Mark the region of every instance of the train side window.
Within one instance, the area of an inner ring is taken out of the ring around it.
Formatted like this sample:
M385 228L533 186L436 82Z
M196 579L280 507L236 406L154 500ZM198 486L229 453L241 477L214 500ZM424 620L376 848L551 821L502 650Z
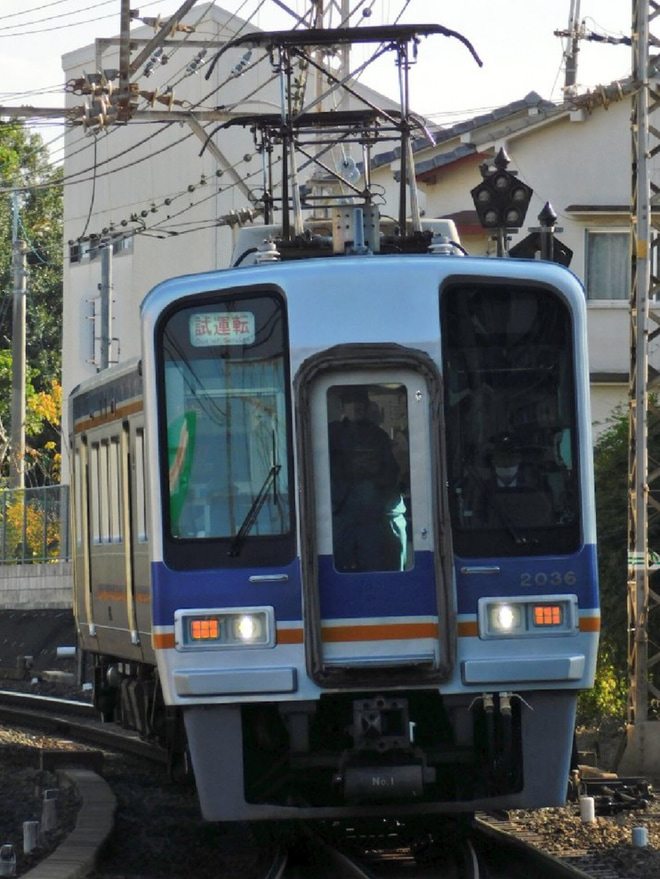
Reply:
M412 566L412 553L408 553L409 536L412 532L410 520L410 465L407 439L408 427L406 387L402 385L353 384L329 387L327 394L328 428L334 565L337 570L345 573L361 571L400 571Z
M146 542L148 538L146 507L145 456L144 429L137 429L135 433L135 506L137 537L139 542Z

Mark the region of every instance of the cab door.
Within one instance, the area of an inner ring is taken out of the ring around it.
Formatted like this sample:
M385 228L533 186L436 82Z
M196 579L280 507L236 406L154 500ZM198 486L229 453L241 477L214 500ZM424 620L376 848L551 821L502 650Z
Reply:
M322 358L320 367L298 382L300 447L304 460L302 493L306 501L303 517L304 627L310 673L323 684L348 685L436 680L447 676L454 650L449 623L449 570L443 523L440 383L430 358L395 346L374 346L348 357L351 346L342 346L343 356Z

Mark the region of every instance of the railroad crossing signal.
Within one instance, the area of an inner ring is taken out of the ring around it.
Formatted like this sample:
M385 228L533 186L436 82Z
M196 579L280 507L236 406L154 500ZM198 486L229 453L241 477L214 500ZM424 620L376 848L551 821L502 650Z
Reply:
M482 182L470 191L481 225L486 229L496 229L519 228L523 225L533 191L528 185L518 179L516 173L506 170L510 160L504 149L500 149L493 163L494 169L486 163L481 166Z

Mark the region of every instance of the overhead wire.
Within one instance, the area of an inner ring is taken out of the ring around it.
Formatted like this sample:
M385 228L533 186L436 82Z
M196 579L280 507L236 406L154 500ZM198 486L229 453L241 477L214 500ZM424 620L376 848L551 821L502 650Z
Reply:
M54 31L81 25L93 23L107 19L116 17L116 13L112 13L104 16L96 16L93 18L82 21L76 21L75 24L71 22L64 24L51 27L40 28L36 29L10 33L0 33L0 38L9 37L27 36L36 34L53 32ZM142 5L144 9L162 2L162 0L150 0Z
M129 152L138 148L152 137L161 133L172 123L165 123L163 129L131 146L122 152L112 156L100 163L95 160L91 167L86 168L76 172L63 178L61 183L79 183L88 182L89 177L80 178L82 174L87 174L92 170L95 180L98 175L99 168L114 161L124 156ZM221 83L210 91L201 100L190 106L194 109L203 105L205 101L231 81L233 77L229 76ZM261 0L238 32L239 33L247 26L249 25L251 20L263 6L264 0ZM249 94L245 99L250 97L266 86L270 79ZM182 141L180 139L172 144L165 147L165 149L170 149ZM147 160L148 156L138 161L143 161ZM132 163L126 167L131 167L137 163ZM47 186L52 184L42 184L42 188ZM202 13L200 20L204 17ZM241 7L245 6L245 1ZM237 18L237 13L233 16Z
M99 167L114 162L143 145L153 138L159 135L174 123L164 123L163 128L132 145L122 152L109 157L103 163L92 165L96 175ZM209 91L205 96L195 103L190 105L192 110L203 106L204 102L220 89L232 81L234 77L230 75L221 83ZM264 88L275 77L271 78L258 86L246 95L236 101L234 106L247 101ZM76 182L86 182L89 178L78 180L73 179L87 173L92 169L87 168L63 178L63 182L71 183ZM176 146L189 137L193 136L191 132L168 145L161 152L168 150ZM152 157L148 155L123 167L131 167ZM250 69L265 60L265 56L246 69ZM106 176L109 172L104 172L97 176ZM263 1L257 6L261 8ZM248 19L244 26L250 23Z
M178 192L161 198L161 207L170 207L175 201L190 194L200 186L209 185L209 178L204 174L198 183L190 184ZM241 164L250 162L254 154L246 154L245 156L229 168L225 170L218 169L210 179L219 179L226 173L236 170ZM168 215L168 220L196 206L202 202L194 202L172 215ZM249 180L259 174L261 170L257 169L255 171L246 173L241 177L243 181ZM226 192L237 186L238 182L232 182L222 187L222 192ZM150 210L143 209L141 216L157 212L153 210L155 203L152 199ZM133 211L131 217L131 221L137 221L137 212ZM206 197L202 201L218 194L219 190ZM116 225L124 225L124 220L113 223ZM276 164L280 161L278 156L273 163Z
M96 135L94 141L94 150L95 154L94 161L91 166L71 174L64 178L56 185L60 185L65 182L70 183L80 183L87 182L92 179L94 188L98 178L114 172L112 170L100 171L102 167L111 165L119 159L124 157L133 150L138 148L154 138L157 137L169 128L172 123L164 123L163 128L127 148L121 152L109 157L102 162L97 162L97 149L98 143ZM230 76L216 86L195 104L191 105L193 109L198 108L204 104L210 97L224 87L233 79ZM192 131L165 147L165 149L170 149L176 147L185 140L192 136ZM123 168L130 168L152 157L149 155L138 159L134 162L123 165ZM257 7L249 17L247 24L261 8L265 0L262 0ZM267 83L264 83L249 94L253 95L264 88ZM89 220L92 214L93 198L90 207L90 213L85 228L86 233L89 224ZM407 0L400 14L401 15L411 0ZM236 102L232 106L236 106L243 101L247 99L247 97ZM81 176L87 174L92 171L92 178ZM358 7L363 6L366 0L362 0ZM374 0L372 0L369 8L373 7ZM86 147L82 147L78 152L82 152ZM240 8L242 9L245 5L245 1ZM201 15L200 20L204 17Z
M10 25L4 26L0 23L0 30L5 30L26 27L35 24L41 24L61 18L68 17L84 12L114 3L116 0L100 0L102 1L83 8L62 13L52 16L31 21L24 22L14 25Z
M238 162L226 169L219 169L209 179L208 175L203 175L197 183L190 184L180 191L158 198L161 203L158 207L154 199L143 200L133 204L149 205L142 209L139 214L134 210L128 218L113 221L110 226L127 226L129 222L139 222L152 213L156 213L159 207L169 207L177 200L190 194L200 186L208 185L210 179L223 177L225 173L233 172L242 164L252 160L253 154L249 153L243 156ZM248 180L260 173L258 169L253 172L242 175L242 180ZM194 207L201 202L193 202L175 214L176 216ZM238 185L237 181L224 186L221 191L226 192ZM273 163L276 164L280 161L278 156ZM128 230L127 235L133 234L133 230ZM208 197L216 195L218 190ZM132 207L131 204L124 207ZM207 200L207 196L202 201Z
M94 173L92 183L92 190L89 209L86 222L82 233L82 237L86 234L90 221L93 210L95 200L97 175L96 174L97 144L97 139L95 135L94 142Z
M121 152L109 157L102 162L95 162L90 166L63 177L61 182L70 184L88 182L90 178L81 176L93 171L95 176L105 176L108 172L98 174L98 169L123 157L133 150L138 148L154 137L159 135L172 124L165 122L160 130L136 143ZM231 75L222 83L210 91L199 101L191 105L191 109L203 106L204 102L222 87L232 80ZM182 140L192 135L192 133L166 146L163 152L179 144ZM151 156L146 156L141 159L124 167L131 167L140 162L148 160ZM265 82L246 97L249 98L267 85ZM239 31L240 32L250 23L251 15ZM263 5L264 0L260 1L258 9ZM46 187L50 184L43 184L42 188Z
M213 89L207 94L206 98L202 98L196 105L193 106L198 106L205 100L213 94L218 91L228 83L232 77L231 78L231 75L228 77L221 83ZM265 84L264 85L258 86L250 95L254 94L263 88ZM259 5L255 11L255 12L259 10L263 4L259 4ZM259 61L258 62L254 62L254 64L249 66L251 67L263 59L259 59ZM404 8L404 10L407 5L407 1L404 7ZM241 102L247 98L245 98L240 101ZM265 54L263 57L266 58ZM245 69L250 69L249 67ZM183 209L186 210L188 209Z
M18 225L22 233L23 240L26 242L30 250L33 254L42 264L47 265L52 264L48 262L48 260L44 259L40 253L35 247L24 225L19 212L18 217Z
M29 9L2 15L0 15L0 21L26 14L30 14L33 12L39 11L50 7L60 5L69 0L52 0L52 2L41 4L37 7L33 7Z

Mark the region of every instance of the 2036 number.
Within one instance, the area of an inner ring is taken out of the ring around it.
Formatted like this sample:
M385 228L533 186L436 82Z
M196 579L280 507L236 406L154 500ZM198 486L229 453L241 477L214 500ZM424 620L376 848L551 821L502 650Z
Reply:
M575 586L577 579L576 573L573 571L560 572L562 571L555 571L547 572L540 571L536 572L522 572L519 586L526 588L543 588L549 586L556 588L564 586Z

